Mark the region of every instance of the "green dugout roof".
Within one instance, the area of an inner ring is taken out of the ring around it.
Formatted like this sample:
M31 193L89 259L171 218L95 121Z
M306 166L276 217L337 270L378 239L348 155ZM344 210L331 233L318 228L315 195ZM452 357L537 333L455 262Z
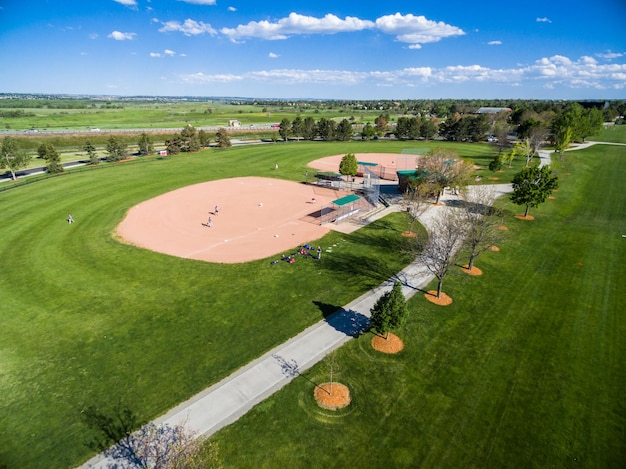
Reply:
M378 163L368 162L357 161L357 165L366 166L378 166Z
M360 199L360 197L354 194L351 194L346 196L339 199L337 199L332 202L334 205L341 206L345 205L349 203L354 202Z

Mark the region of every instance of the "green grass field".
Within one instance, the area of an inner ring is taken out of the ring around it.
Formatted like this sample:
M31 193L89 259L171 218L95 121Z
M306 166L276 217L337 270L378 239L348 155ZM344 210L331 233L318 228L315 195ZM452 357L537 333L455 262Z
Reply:
M406 265L409 259L400 254L406 222L401 216L389 217L350 236L332 232L316 244L339 246L325 262L271 265L269 259L238 265L220 265L175 258L117 243L111 234L128 209L139 202L176 188L207 180L251 175L303 180L307 162L325 155L365 151L401 151L403 146L380 143L325 144L305 142L281 145L253 146L205 152L166 159L145 158L132 162L106 165L40 180L35 177L3 184L0 201L3 217L0 232L3 274L0 278L0 316L3 326L0 331L0 463L10 468L73 467L91 454L84 444L91 436L80 415L91 404L107 413L121 401L145 421L154 418L324 317L319 304L341 307ZM460 151L475 156L488 147L464 145ZM72 226L64 222L69 211L77 221ZM280 162L280 172L274 170L275 160Z
M72 467L87 458L89 433L80 412L92 404L107 413L121 402L146 422L324 317L319 305L343 306L409 262L401 253L406 222L399 213L348 236L332 232L320 241L323 246L337 243L332 262L270 265L270 259L239 265L210 264L175 258L119 244L110 234L131 205L172 189L207 180L250 175L303 180L307 161L327 155L354 152L398 152L416 145L403 142L323 143L302 142L207 151L168 159L146 158L26 183L21 182L0 193L3 274L0 278L0 396L0 464L9 468ZM408 347L399 357L382 357L370 351L366 337L338 351L340 379L353 388L354 404L338 416L322 412L312 405L310 382L301 378L217 436L227 467L275 466L281 463L303 467L314 460L336 467L346 461L356 465L432 466L448 460L451 466L494 461L493 466L512 465L511 460L538 457L536 466L570 464L564 452L594 462L623 460L624 408L619 399L624 380L623 326L617 313L625 308L618 289L624 278L622 239L617 240L625 217L619 185L624 178L623 148L595 147L567 160L559 198L532 212L538 219L531 224L512 221L502 252L484 254L477 263L486 273L481 279L453 275L443 288L457 300L450 308L438 309L417 297L411 302L412 320L402 335ZM494 150L489 145L455 145L461 155L481 165L488 164ZM313 381L324 379L326 363L306 374ZM78 222L70 226L64 220L70 210ZM280 175L273 170L275 161L280 161Z
M285 117L292 120L299 114L303 117L312 116L317 120L322 117L333 119L353 118L354 123L374 122L381 112L376 110L356 110L352 112L346 109L321 109L303 108L298 111L292 107L249 105L231 105L209 101L184 103L183 102L135 103L125 101L112 103L121 107L116 109L102 108L102 104L95 103L82 109L19 108L26 114L21 117L0 117L0 129L7 130L73 130L84 131L96 128L103 130L118 129L145 129L182 128L190 124L197 127L206 126L228 126L229 120L238 119L244 127L254 124L279 123ZM8 112L12 108L2 108Z
M624 320L626 269L626 210L623 183L626 178L626 148L605 145L567 154L566 167L560 168L561 186L554 199L531 211L537 219L529 223L512 217L522 209L502 199L509 229L498 253L486 252L476 262L485 275L471 278L458 270L444 282L444 290L456 300L448 307L433 306L418 293L410 302L410 321L400 333L406 349L393 357L376 352L370 347L371 333L351 342L335 353L334 379L350 387L353 399L351 406L336 413L319 409L313 398L314 384L329 381L329 364L327 359L212 438L219 445L225 468L324 467L392 468L407 467L537 468L552 467L622 467L626 458L626 369L626 324Z

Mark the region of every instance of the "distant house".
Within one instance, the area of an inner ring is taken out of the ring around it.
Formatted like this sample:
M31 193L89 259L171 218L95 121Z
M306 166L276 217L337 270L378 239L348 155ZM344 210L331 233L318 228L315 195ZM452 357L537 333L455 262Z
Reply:
M504 112L511 112L512 110L511 108L505 107L481 107L475 112L478 114L494 114Z
M229 127L240 127L241 125L240 121L239 121L235 119L231 119L230 121L229 119Z

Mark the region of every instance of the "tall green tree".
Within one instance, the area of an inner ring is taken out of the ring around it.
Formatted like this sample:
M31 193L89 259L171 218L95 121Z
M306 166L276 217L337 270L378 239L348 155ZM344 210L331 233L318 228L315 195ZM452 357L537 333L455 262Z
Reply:
M37 152L39 158L46 160L47 164L47 173L59 173L64 171L63 165L61 164L60 155L52 143L42 143L38 148Z
M181 141L181 151L186 152L195 152L200 150L200 145L197 131L194 126L190 124L183 128L180 133Z
M210 137L208 133L203 129L198 130L198 141L201 148L205 148L209 146L210 144Z
M338 140L343 141L347 141L351 139L352 135L352 124L346 119L342 119L337 127L337 136Z
M353 153L347 153L342 159L339 166L339 173L345 176L355 176L358 171L358 163L356 158Z
M514 176L512 182L513 188L513 192L510 197L513 202L517 205L526 205L524 216L528 215L530 207L536 207L545 202L552 191L558 188L558 178L553 174L549 164L541 167L536 166L525 168Z
M438 130L438 126L435 120L432 118L423 117L421 120L420 131L420 135L426 140L431 140L437 134Z
M302 134L305 139L309 140L313 140L316 136L317 126L314 118L310 116L306 116L303 122L303 129Z
M283 140L283 141L287 142L289 135L290 137L292 125L291 121L287 118L283 118L279 126L279 134Z
M138 149L139 155L144 156L152 154L154 151L154 146L151 137L146 133L144 132L140 134L138 142Z
M383 136L387 130L388 128L388 123L389 117L388 115L384 115L380 114L375 120L375 131L379 136Z
M291 130L292 136L293 134L296 138L298 142L303 135L304 129L304 122L301 116L297 115L292 122Z
M375 133L374 129L368 121L364 126L361 132L362 139L368 140L374 137Z
M11 137L5 137L0 146L0 168L7 168L10 172L13 180L17 180L16 171L27 166L31 158L30 155L20 149L17 140Z
M181 151L182 141L180 134L176 133L170 138L165 140L166 151L168 156L180 154Z
M106 150L108 154L107 159L108 162L118 162L122 160L128 156L127 145L120 137L112 135L109 138L106 145Z
M84 143L83 149L87 154L89 158L89 164L92 165L96 165L100 163L100 159L97 156L96 149L89 139Z
M387 340L390 329L401 327L405 322L408 314L405 296L402 292L402 286L400 282L396 281L393 286L392 290L384 293L376 302L371 310L371 319L372 327L377 334L384 335Z
M336 136L336 123L334 120L321 117L317 123L317 133L323 140L327 141L331 141L335 140Z
M228 133L226 129L222 128L220 128L215 135L216 143L219 148L227 148L232 146L230 138Z

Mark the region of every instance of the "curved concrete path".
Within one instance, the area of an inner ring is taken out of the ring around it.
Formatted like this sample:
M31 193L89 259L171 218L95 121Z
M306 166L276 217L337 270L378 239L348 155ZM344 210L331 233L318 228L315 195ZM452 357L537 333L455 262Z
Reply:
M327 318L306 329L296 336L265 354L214 385L174 408L153 422L157 424L183 425L202 436L209 436L240 418L253 407L286 385L301 373L320 361L329 353L369 328L370 311L377 299L385 292L390 290L397 279L402 282L404 295L408 299L427 285L434 277L424 266L414 262L393 277L340 309ZM427 228L440 210L452 210L453 203L443 206L430 206L420 218L420 222ZM80 467L104 469L109 467L116 462L99 454ZM493 185L496 197L513 191L510 184ZM371 222L401 208L396 204L372 216ZM539 150L540 165L549 164L551 151ZM444 202L456 200L458 196L446 194L440 199ZM579 149L595 144L589 142L571 149Z

